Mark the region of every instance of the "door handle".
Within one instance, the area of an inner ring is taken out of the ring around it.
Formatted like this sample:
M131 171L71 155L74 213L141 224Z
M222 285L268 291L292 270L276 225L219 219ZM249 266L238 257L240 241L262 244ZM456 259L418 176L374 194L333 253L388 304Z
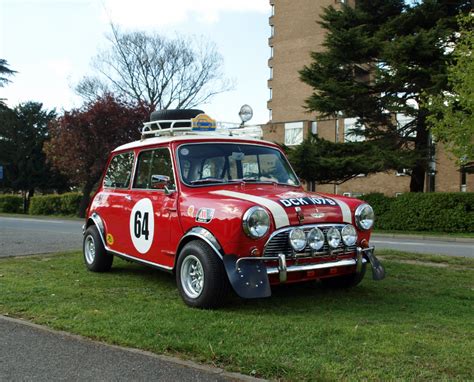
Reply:
M129 195L125 195L125 199L129 200L130 202L132 199L133 198Z

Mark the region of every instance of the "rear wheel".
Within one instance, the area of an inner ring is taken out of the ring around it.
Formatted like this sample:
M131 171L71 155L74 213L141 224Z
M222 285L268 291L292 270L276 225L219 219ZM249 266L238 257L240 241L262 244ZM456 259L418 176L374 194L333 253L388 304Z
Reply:
M354 273L347 275L323 279L321 281L324 286L330 288L351 288L357 286L363 279L365 275L366 271L366 264L363 264L362 268L360 273Z
M220 306L225 303L229 290L229 282L222 262L207 244L201 241L197 240L188 243L184 246L179 256L177 265L176 274L177 285L181 296L184 302L191 307L204 308L214 308Z
M110 270L113 262L113 256L107 253L103 244L98 230L95 225L90 225L92 226L88 227L84 235L83 246L83 254L85 263L88 270L96 272L105 272Z

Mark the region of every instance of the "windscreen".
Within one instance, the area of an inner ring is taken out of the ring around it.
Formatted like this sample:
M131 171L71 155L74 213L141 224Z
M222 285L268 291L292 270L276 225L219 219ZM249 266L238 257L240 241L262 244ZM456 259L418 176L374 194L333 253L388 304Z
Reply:
M184 183L188 185L195 186L206 184L241 182L268 183L275 183L293 186L299 185L298 179L286 159L279 150L267 146L259 145L224 143L207 143L203 144L186 144L179 147L177 151L181 176Z

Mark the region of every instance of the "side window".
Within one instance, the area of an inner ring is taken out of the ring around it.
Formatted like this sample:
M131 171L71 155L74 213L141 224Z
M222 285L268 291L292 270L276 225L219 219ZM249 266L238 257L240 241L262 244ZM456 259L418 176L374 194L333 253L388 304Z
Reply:
M165 185L169 188L174 189L175 185L172 162L168 148L162 148L158 149L144 151L139 154L137 169L133 185L133 188L146 189L158 189L163 188L164 184L160 184L159 182L152 182L153 179L157 179L163 177L169 177L169 182Z
M117 188L128 188L130 183L131 176L134 157L133 152L128 152L126 153L118 154L112 158L106 173L104 180L104 187Z

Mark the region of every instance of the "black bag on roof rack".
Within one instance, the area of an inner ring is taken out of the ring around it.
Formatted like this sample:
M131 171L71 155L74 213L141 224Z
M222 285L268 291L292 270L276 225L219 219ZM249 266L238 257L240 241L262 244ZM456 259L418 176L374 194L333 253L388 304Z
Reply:
M150 122L161 120L181 120L186 119L190 120L200 114L204 114L204 111L197 109L166 109L164 110L160 110L152 112L150 116ZM174 127L190 127L190 123L186 122L179 123L175 123ZM170 123L160 123L161 128L170 128Z

